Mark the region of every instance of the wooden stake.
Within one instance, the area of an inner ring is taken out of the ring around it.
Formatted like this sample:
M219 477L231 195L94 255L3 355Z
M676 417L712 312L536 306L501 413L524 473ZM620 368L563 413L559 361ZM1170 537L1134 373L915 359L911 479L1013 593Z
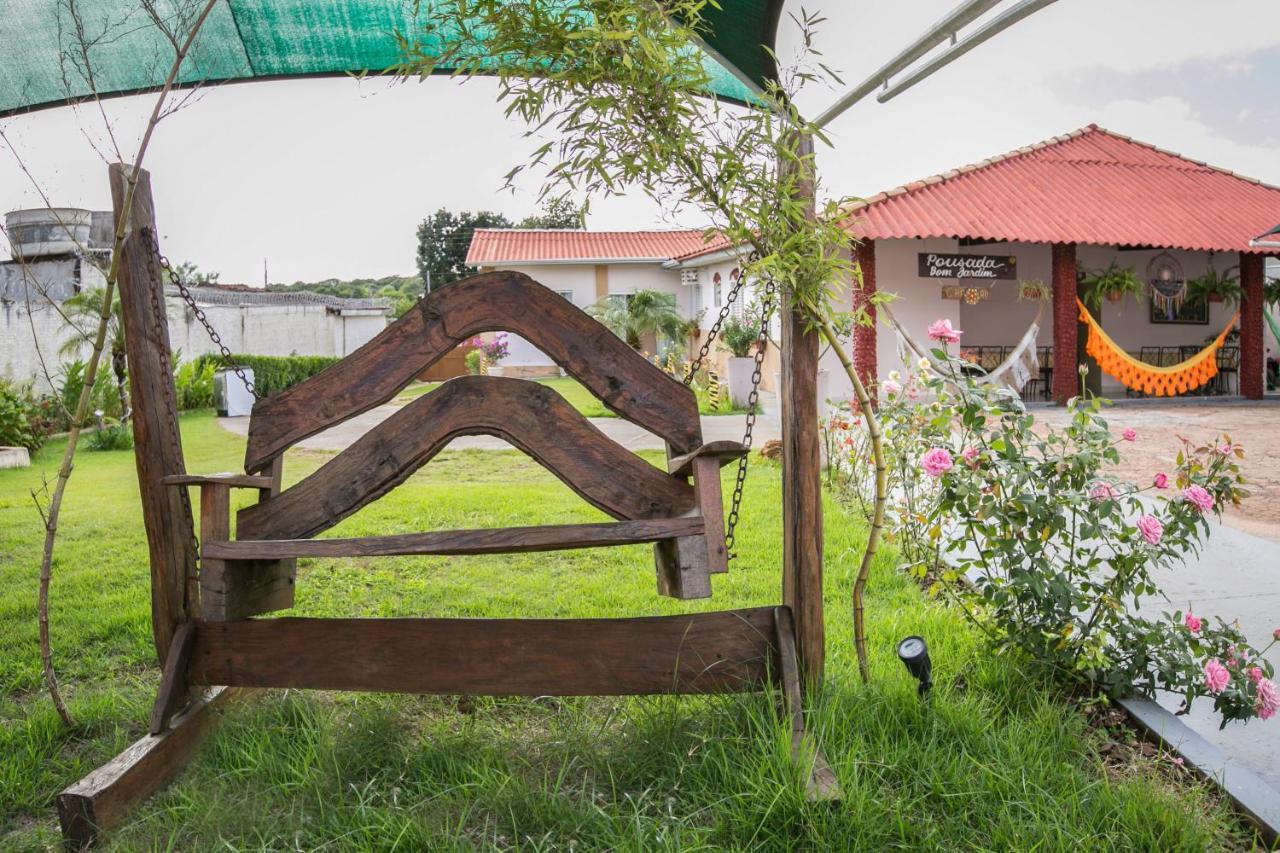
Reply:
M821 683L824 674L823 565L820 441L818 430L817 374L819 357L819 332L808 326L803 308L788 294L782 299L781 387L782 468L783 472L783 602L790 607L794 616L798 657L802 677L807 686ZM805 168L811 172L799 185L810 215L816 215L812 174L813 138L803 134L795 140L799 163L781 162L780 169Z

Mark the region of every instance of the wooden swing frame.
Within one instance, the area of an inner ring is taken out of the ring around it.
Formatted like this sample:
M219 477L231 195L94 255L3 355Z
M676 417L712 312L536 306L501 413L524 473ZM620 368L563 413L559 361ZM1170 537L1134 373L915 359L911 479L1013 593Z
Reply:
M480 275L432 293L367 345L311 380L258 403L251 421L244 474L189 475L183 462L159 259L150 247L156 232L149 173L141 171L129 211L125 210L127 168L119 163L109 168L115 214L130 217L118 275L132 395L137 469L150 557L153 633L163 672L147 735L56 798L67 844L85 847L176 775L208 732L220 708L241 690L270 687L477 695L623 695L745 692L776 685L791 723L793 757L805 767L810 799L838 799L836 776L805 734L802 687L822 681L821 521L816 402L817 335L784 299L782 320L784 521L783 603L775 606L677 616L598 619L371 619L251 618L292 606L297 557L504 553L654 542L658 592L684 600L711 596L711 575L728 570L719 468L746 453L737 442L703 443L694 394L643 359L595 321L528 277L513 272ZM458 435L496 434L524 450L589 502L618 519L612 523L418 533L345 539L310 538L391 490ZM551 390L527 381L484 377L454 380L402 409L307 478L282 490L282 454L296 442L387 401L423 369L475 333L499 328L527 336L617 413L667 441L668 471L658 470L609 440ZM230 490L256 489L260 501L240 511L231 538ZM200 488L200 555L187 489Z

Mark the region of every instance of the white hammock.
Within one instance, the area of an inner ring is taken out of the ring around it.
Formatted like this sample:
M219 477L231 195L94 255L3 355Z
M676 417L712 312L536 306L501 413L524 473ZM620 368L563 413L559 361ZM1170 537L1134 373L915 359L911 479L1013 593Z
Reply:
M981 376L979 380L982 384L1003 385L1019 394L1030 379L1037 375L1040 369L1037 346L1037 339L1044 308L1041 302L1035 318L1014 349L997 367ZM941 365L929 354L928 349L915 341L893 315L886 305L878 307L897 333L899 354L904 364L909 365L921 358L927 359L939 375L955 377L955 363Z

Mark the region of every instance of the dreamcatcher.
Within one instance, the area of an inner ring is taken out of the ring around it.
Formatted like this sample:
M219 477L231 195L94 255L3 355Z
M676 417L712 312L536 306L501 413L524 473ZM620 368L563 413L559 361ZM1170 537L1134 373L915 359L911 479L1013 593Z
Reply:
M1180 264L1166 252L1161 252L1150 261L1147 268L1147 278L1154 306L1167 318L1174 318L1180 310L1187 297L1187 283Z

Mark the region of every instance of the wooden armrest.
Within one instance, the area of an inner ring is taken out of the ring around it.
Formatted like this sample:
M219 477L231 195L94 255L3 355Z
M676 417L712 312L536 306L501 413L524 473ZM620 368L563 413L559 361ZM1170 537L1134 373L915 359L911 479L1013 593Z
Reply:
M271 489L273 481L271 477L231 473L217 473L219 474L201 475L186 474L178 475L168 475L163 478L163 484L173 486L204 485L224 485L229 487L238 488Z
M690 453L675 457L669 460L668 465L669 473L675 476L687 476L691 473L694 460L701 457L717 457L722 467L746 455L749 451L741 442L724 440L705 443Z

